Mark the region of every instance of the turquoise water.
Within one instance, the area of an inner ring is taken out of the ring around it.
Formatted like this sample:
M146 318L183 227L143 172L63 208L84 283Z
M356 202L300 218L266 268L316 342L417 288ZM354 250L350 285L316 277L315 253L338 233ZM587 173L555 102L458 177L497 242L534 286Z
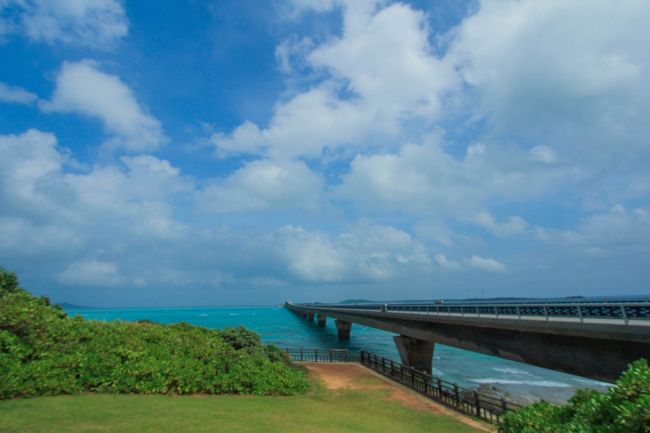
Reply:
M347 342L338 341L333 320L328 320L326 328L318 328L314 320L310 323L281 307L225 307L221 308L118 309L69 309L68 313L90 319L107 321L118 320L132 321L137 320L149 320L160 323L173 323L184 322L215 329L240 325L259 333L265 342L274 344L282 348L308 348L312 349L347 348L351 351L365 350L400 361L392 340L394 334L356 324L352 326L351 339ZM534 400L542 398L554 401L562 401L571 396L578 387L589 387L604 390L605 384L574 376L441 345L436 345L432 373L465 386L492 385L508 392Z

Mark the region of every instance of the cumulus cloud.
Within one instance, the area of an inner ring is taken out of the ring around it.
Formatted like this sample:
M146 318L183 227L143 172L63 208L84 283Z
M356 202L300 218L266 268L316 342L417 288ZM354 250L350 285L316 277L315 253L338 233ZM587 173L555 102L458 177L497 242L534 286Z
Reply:
M451 270L455 270L460 268L460 263L456 261L450 260L444 255L442 254L436 254L434 257L434 261L441 267L444 269Z
M289 270L297 277L314 282L380 281L392 278L401 270L428 267L430 260L426 249L409 234L393 227L374 224L368 221L361 221L353 227L334 236L321 232L308 231L301 227L286 226L278 230L275 237L283 247L284 256L287 261Z
M0 82L0 102L4 102L21 104L28 105L35 103L38 99L37 95L19 87L7 85L7 84Z
M525 220L517 216L511 216L505 221L501 223L495 220L491 214L487 212L480 212L470 219L472 222L484 228L494 235L504 237L516 235L524 233L527 229L528 226Z
M89 61L74 62L65 62L57 75L56 88L51 100L40 102L40 108L47 112L77 113L97 118L103 122L106 131L111 137L105 144L111 148L123 148L130 151L144 151L155 150L166 140L159 121L145 111L138 102L128 86L117 77L100 71L96 63Z
M539 162L547 164L552 164L556 162L557 158L553 149L547 146L540 145L532 148L528 155L528 159Z
M580 160L608 164L612 155L621 158L618 150L622 147L642 153L645 146L641 138L648 135L647 117L650 113L649 94L644 82L650 63L646 43L650 35L645 17L650 13L650 3L642 1L628 1L621 8L605 0L595 0L587 9L582 1L503 1L483 0L473 15L463 20L451 36L451 47L445 59L457 65L463 78L479 97L475 105L478 115L488 118L501 131L516 132L525 139L536 140L541 136L563 146L563 151ZM547 148L541 147L531 153L531 157L543 162L552 162L553 158Z
M539 239L548 244L563 248L575 249L590 255L597 251L600 256L618 256L629 254L642 256L650 253L650 210L640 207L629 209L618 203L606 211L592 214L586 217L572 230L566 230L537 227L536 232Z
M318 157L324 152L338 152L342 149L359 148L388 143L398 137L405 123L416 120L430 125L440 113L442 98L460 83L452 66L439 58L429 42L429 31L423 14L402 3L376 8L375 2L336 2L336 6L341 6L344 19L342 34L306 52L304 48L299 51L310 68L325 78L286 101L278 103L267 128L245 122L229 134L217 133L211 136L219 154L242 153L267 154L273 156L293 157L297 156ZM281 66L289 71L286 45L279 46ZM315 8L323 11L330 4Z
M468 266L476 269L485 271L489 272L500 273L505 272L506 268L504 264L492 258L484 258L474 255L464 261Z
M45 42L49 44L60 43L98 48L111 46L118 40L126 35L128 31L128 23L121 0L6 0L0 3L0 32L4 29L4 33L20 33L32 40Z
M532 199L566 181L580 177L572 168L560 168L553 170L535 167L528 163L524 153L496 151L491 154L484 149L481 153L473 153L461 161L445 151L443 147L434 141L423 145L411 144L404 145L398 153L358 155L352 160L349 172L343 176L343 181L336 191L341 196L354 201L360 208L387 209L416 214L424 213L446 217L453 215L465 215L489 200L500 199L516 202Z
M301 161L288 161L256 160L248 163L226 178L210 185L197 194L198 205L210 212L245 212L265 210L269 209L282 210L297 209L316 210L324 182Z
M71 264L63 271L59 275L59 280L65 284L87 286L112 286L118 284L120 281L117 265L114 263L92 259L92 260L77 261Z

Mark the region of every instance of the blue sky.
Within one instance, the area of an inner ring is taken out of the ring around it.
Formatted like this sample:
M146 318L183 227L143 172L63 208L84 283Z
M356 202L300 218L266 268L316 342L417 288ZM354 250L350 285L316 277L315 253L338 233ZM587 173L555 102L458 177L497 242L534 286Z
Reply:
M650 2L502 1L275 0L250 2L203 1L37 0L0 0L0 265L18 272L25 286L56 301L101 306L169 306L271 304L293 301L508 296L628 295L648 293L650 248L650 100L649 79Z

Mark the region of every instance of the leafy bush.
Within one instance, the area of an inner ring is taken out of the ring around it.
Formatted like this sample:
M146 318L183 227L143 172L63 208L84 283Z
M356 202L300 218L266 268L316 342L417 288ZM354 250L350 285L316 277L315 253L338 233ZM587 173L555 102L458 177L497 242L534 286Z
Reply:
M0 399L76 393L87 391L118 393L198 393L221 394L232 393L286 395L304 391L308 385L303 369L290 365L280 349L262 344L258 335L243 328L215 330L184 324L164 325L147 322L96 322L77 317L69 317L59 308L49 305L47 298L38 298L19 288L15 275L0 269Z
M647 360L643 359L631 364L607 394L602 394L592 390L579 390L565 406L553 406L546 402L541 402L505 415L498 429L503 433L650 433L650 370Z

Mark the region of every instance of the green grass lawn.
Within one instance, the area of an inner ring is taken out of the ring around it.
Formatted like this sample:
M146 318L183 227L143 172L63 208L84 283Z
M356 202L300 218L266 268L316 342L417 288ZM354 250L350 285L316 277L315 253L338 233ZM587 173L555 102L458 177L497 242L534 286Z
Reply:
M405 433L434 432L467 433L478 431L452 418L433 414L426 411L408 408L390 399L387 390L373 389L328 391L317 383L307 395L288 397L205 396L149 396L89 394L85 395L48 397L0 402L0 433L33 433L40 432L73 433L97 432L144 433L260 432L267 433L348 433L378 432Z

